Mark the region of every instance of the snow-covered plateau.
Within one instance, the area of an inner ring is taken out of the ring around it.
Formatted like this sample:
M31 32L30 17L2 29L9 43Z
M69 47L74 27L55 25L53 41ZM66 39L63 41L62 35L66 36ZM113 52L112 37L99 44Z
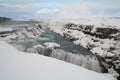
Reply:
M84 69L84 68L76 66L76 65L71 64L61 61L40 55L34 54L30 54L23 52L18 51L18 50L4 41L0 41L0 80L75 80L73 79L80 80L112 80L116 80L111 75L107 74L103 74L99 73Z

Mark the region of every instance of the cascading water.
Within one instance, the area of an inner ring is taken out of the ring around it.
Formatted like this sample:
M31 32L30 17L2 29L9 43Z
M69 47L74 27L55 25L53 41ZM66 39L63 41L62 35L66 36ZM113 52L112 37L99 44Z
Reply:
M64 50L53 50L53 51L50 56L64 61L78 65L86 68L90 70L97 71L97 72L101 72L101 67L100 67L98 59L94 56L88 56L90 55L84 56L79 54L75 54L63 51Z

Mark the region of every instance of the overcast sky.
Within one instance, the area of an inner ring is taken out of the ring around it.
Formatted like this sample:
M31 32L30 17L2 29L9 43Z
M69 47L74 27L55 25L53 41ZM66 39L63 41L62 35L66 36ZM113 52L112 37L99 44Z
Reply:
M116 16L120 16L120 0L0 0L0 16L4 16L14 18L72 18L89 17L101 17Z

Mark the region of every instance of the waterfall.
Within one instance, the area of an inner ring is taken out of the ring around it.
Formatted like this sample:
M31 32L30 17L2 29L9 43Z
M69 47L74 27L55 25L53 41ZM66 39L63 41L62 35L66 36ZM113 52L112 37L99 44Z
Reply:
M54 57L54 58L68 62L74 64L81 66L90 70L96 71L97 72L101 72L102 69L101 69L98 59L94 56L89 55L83 56L84 55L70 53L63 50L57 49L58 50L53 50L51 54L50 53L50 57Z

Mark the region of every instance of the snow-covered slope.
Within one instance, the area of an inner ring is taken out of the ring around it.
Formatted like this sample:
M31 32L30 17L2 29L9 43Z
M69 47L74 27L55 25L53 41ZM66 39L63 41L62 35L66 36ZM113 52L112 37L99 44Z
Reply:
M27 54L23 52L20 52L12 46L3 41L0 41L0 80L75 80L73 79L78 80L115 80L114 78L107 74L102 74L87 70L81 67L79 67L75 65L70 64L65 62L54 59L40 55L34 54Z

